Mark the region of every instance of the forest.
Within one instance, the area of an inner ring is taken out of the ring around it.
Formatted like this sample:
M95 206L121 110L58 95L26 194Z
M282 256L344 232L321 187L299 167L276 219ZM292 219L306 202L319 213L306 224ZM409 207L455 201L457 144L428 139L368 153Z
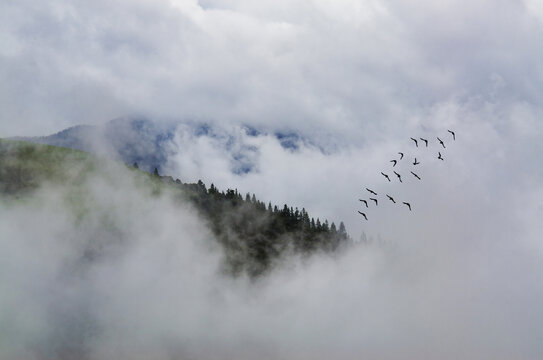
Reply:
M32 196L33 191L46 184L55 184L65 189L78 219L86 217L93 201L85 195L84 183L93 176L114 177L116 172L138 180L142 184L137 191L149 192L155 196L171 196L178 205L190 204L204 221L223 250L222 272L234 276L246 275L253 278L264 275L287 256L293 255L307 257L316 254L335 254L343 248L349 238L343 222L337 224L309 216L307 210L285 204L281 207L260 201L255 195L247 193L244 197L236 188L222 191L212 184L207 188L202 180L195 183L185 183L178 179L160 175L156 169L152 174L139 169L137 163L127 165L96 157L84 152L60 147L16 141L0 140L0 201L19 201ZM125 236L122 231L112 232L102 237L114 239ZM129 179L122 179L121 183Z

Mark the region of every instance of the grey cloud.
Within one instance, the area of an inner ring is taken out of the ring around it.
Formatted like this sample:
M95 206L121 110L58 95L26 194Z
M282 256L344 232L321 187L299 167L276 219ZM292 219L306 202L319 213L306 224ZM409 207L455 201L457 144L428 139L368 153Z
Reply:
M59 1L51 3L14 2L0 4L2 43L0 47L1 101L0 130L1 136L51 133L69 125L100 122L127 113L142 113L154 118L205 120L235 132L242 143L256 147L250 158L259 171L232 175L230 159L221 142L178 134L171 148L178 150L169 160L169 172L187 182L202 178L205 182L255 193L263 200L305 207L310 213L336 221L343 219L354 238L363 231L392 245L381 248L358 248L337 261L321 259L305 264L294 262L259 286L215 278L207 252L173 240L176 229L170 219L131 213L129 200L119 202L137 221L125 220L125 230L133 226L143 234L125 257L93 268L83 283L61 284L54 274L73 248L60 246L54 234L71 231L63 213L46 214L51 209L2 209L2 246L11 249L0 284L10 296L0 300L1 309L14 330L1 348L19 354L20 338L40 346L68 334L50 334L45 313L62 314L62 309L47 305L64 298L70 315L91 311L104 332L90 343L95 358L127 357L242 357L380 358L425 358L528 359L541 357L541 274L543 199L541 96L541 14L534 2L504 1L391 2L260 1L92 2L76 4ZM422 183L384 184L379 173L397 151L404 150L421 161ZM333 137L334 151L324 152L308 143L291 152L270 135L246 137L236 124L263 125L269 129L292 130L320 144ZM370 222L361 222L355 210L366 186L412 201L413 214L387 203L370 213ZM435 145L429 154L412 148L408 136L442 136L448 127L457 130L458 140L448 145L443 164L435 158ZM158 241L170 254L146 242L146 228L165 228ZM198 240L205 232L190 211L181 217ZM31 240L41 234L44 248L33 249ZM33 215L35 228L24 227L20 220ZM167 201L155 205L158 212L168 214ZM87 304L85 284L98 303ZM193 265L201 271L193 278L185 274ZM180 256L187 263L168 262L169 256ZM66 297L49 292L50 287L66 292ZM32 249L52 257L31 257ZM22 264L26 264L26 272L15 271Z
M168 196L150 197L123 169L108 165L80 186L90 205L81 222L66 201L71 189L45 186L25 202L0 205L1 244L0 289L4 295L0 301L0 355L4 358L48 358L129 359L210 358L247 359L258 357L267 359L300 357L354 359L360 358L399 359L429 356L450 359L468 357L477 359L508 358L530 359L541 355L540 329L542 289L539 283L540 255L531 248L539 239L525 238L526 232L504 231L513 223L497 212L496 231L476 231L465 221L461 230L454 223L462 218L457 207L465 205L466 199L458 199L456 205L446 205L439 189L429 195L439 197L431 203L441 203L441 211L455 218L444 218L427 208L426 228L415 229L399 221L396 229L403 232L401 241L381 247L359 245L337 258L289 259L269 276L255 283L243 278L231 279L218 274L220 252L213 245L212 236L187 205L173 205ZM470 210L472 216L496 203L478 205L476 200Z
M401 123L405 117L419 116L435 103L457 98L466 100L474 96L488 97L493 85L489 78L498 75L507 86L501 90L501 101L524 99L533 103L540 100L536 84L541 75L537 60L541 51L537 40L542 29L529 11L517 2L444 3L338 2L280 2L252 4L245 2L165 2L69 3L58 1L47 4L20 3L3 5L5 36L10 39L4 46L4 118L2 131L8 135L24 135L31 130L15 131L10 118L53 132L62 126L84 122L95 123L131 112L144 113L152 117L201 118L224 122L288 125L308 131L316 127L337 133L351 133L362 137ZM35 66L19 67L30 60Z

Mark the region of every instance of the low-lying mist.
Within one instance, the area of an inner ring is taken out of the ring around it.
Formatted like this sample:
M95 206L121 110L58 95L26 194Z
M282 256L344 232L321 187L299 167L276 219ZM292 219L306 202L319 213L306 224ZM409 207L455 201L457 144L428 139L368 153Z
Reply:
M401 242L378 244L358 244L338 256L287 257L268 274L256 280L242 276L234 278L220 272L222 253L211 232L188 204L175 204L167 191L159 195L151 193L128 169L107 165L81 183L45 183L31 195L18 200L9 199L0 201L0 359L278 359L415 359L428 358L451 359L535 359L543 356L543 297L541 252L507 233L496 237L493 245L485 236L459 239L457 233L444 231L440 237L435 231L412 238L407 235Z

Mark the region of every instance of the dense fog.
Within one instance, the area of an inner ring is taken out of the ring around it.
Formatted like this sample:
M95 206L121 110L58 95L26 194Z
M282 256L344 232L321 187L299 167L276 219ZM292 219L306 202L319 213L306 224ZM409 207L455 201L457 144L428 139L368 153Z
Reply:
M541 285L541 249L537 236L541 232L533 218L513 206L493 214L496 220L467 221L499 202L486 198L481 206L471 202L469 210L456 209L467 201L444 202L432 213L414 216L412 221L402 220L394 227L397 237L367 240L336 256L311 256L308 260L289 255L268 275L259 279L233 278L220 272L221 250L208 229L188 204L174 204L168 192L156 197L125 168L107 162L81 185L46 184L23 201L4 200L0 208L1 247L0 284L0 358L57 359L81 358L88 359L282 358L399 359L428 357L494 359L534 359L542 355L541 332L543 289ZM524 208L539 211L535 202L521 190L517 191ZM439 206L440 197L431 202Z

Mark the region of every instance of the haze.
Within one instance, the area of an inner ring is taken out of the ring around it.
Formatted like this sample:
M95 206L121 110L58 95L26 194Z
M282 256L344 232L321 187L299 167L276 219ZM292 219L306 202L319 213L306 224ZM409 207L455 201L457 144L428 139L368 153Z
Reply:
M0 2L0 137L45 135L79 124L100 124L115 117L137 115L157 121L204 121L254 147L255 170L246 174L232 173L223 140L192 137L180 126L171 144L167 175L257 194L262 201L304 207L313 215L345 223L355 245L340 257L314 257L308 262L292 257L256 284L244 278L231 279L218 273L221 254L209 230L189 205L175 211L167 196L152 200L135 185L123 181L127 174L116 167L105 177L90 178L84 187L94 204L87 223L77 227L65 202L66 189L46 185L27 202L0 205L0 358L51 359L61 358L116 359L254 358L371 359L538 359L543 357L543 181L542 154L543 8L536 0L470 1L296 1L100 1L22 1ZM379 172L392 170L390 162L401 151L420 160L422 181L386 182ZM363 221L357 213L366 186L412 203L413 212L384 202ZM82 250L91 238L105 246L104 257L91 264L81 263ZM284 149L270 133L287 130L303 137L297 149ZM123 243L108 244L110 233L96 225L105 213L116 225ZM436 136L446 139L445 162L437 160ZM415 148L409 137L432 138L432 148ZM269 131L248 137L244 124ZM374 240L372 244L357 244L363 232ZM454 129L458 138L453 142L446 129Z

